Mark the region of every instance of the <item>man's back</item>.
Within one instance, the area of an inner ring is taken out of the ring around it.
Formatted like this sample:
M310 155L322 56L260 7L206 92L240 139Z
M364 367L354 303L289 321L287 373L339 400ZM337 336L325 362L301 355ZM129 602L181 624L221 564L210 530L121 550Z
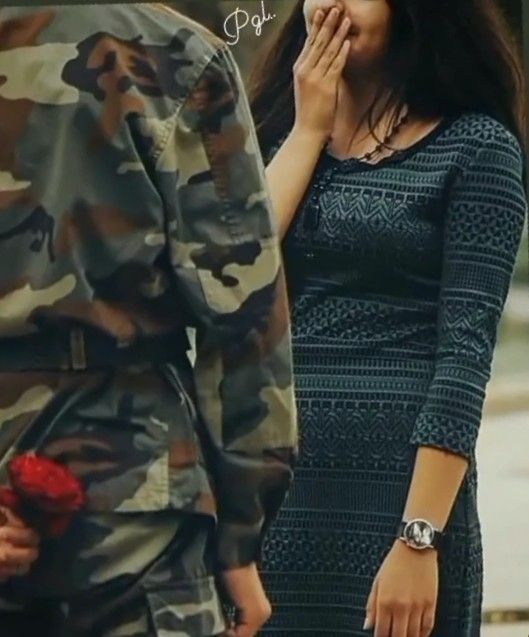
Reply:
M60 547L42 545L44 567L34 569L28 590L38 597L85 591L117 574L115 543L141 547L137 528L155 528L161 511L173 509L197 521L216 520L214 537L207 541L208 561L201 589L192 595L213 600L211 567L227 569L253 564L258 557L265 528L275 514L290 483L297 442L287 301L278 241L263 166L242 81L227 45L197 24L161 6L123 5L0 9L0 259L10 265L0 271L0 482L7 482L7 460L18 453L33 451L64 462L84 483L87 493L85 526ZM197 328L196 364L192 369L186 358L185 326ZM179 624L178 609L167 617L174 634L189 634ZM132 567L142 570L152 553L133 554Z
M0 272L0 289L10 293L0 299L0 335L25 333L61 317L76 317L127 341L140 333L155 333L172 328L180 321L180 309L162 276L162 269L157 266L163 234L164 207L152 178L157 149L171 133L172 119L206 64L224 43L192 20L158 5L111 5L98 7L84 6L1 9L0 14L0 105L1 121L0 210L4 211L0 225L0 250L10 267Z

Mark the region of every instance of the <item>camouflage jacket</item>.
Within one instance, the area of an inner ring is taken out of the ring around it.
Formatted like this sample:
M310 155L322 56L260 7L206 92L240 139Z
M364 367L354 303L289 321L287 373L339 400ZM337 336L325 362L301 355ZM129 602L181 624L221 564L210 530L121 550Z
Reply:
M226 567L246 563L258 557L264 530L276 513L290 484L297 442L287 301L280 253L262 161L243 84L228 45L195 22L155 4L12 8L0 9L0 257L0 352L9 338L78 325L90 327L130 346L148 336L171 333L183 341L188 325L196 329L196 362L192 369L183 359L157 364L148 357L132 365L80 370L0 370L0 479L7 481L6 463L14 455L31 449L64 462L83 480L88 493L88 511L133 512L174 508L217 517L218 561Z

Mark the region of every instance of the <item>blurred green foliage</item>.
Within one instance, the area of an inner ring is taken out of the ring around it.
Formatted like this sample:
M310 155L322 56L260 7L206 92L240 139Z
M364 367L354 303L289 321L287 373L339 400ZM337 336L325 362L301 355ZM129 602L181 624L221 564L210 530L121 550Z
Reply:
M529 287L529 251L527 231L527 227L526 227L518 255L516 267L514 275L513 282L517 284L524 285L526 288Z

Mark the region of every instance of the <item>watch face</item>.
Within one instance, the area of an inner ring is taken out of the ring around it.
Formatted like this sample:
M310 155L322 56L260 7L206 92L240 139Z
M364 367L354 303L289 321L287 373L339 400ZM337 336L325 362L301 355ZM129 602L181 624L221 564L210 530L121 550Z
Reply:
M404 528L404 536L408 542L417 548L425 548L431 545L434 538L434 529L428 522L421 520L413 520Z

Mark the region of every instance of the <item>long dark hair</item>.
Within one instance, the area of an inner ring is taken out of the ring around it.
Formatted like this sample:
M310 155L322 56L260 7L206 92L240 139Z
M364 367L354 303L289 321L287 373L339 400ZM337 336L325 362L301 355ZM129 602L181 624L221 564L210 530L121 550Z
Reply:
M413 114L422 117L452 116L466 112L479 112L492 116L508 128L516 137L525 151L526 144L526 89L518 46L494 0L387 0L393 11L393 27L387 54L386 73L389 85L383 86L364 116L373 130L377 120L376 113L382 114L386 106L392 105L397 116L400 106L407 104ZM303 10L304 0L298 0L286 23L254 67L249 79L248 91L261 149L265 155L273 143L291 129L295 115L292 68L300 53L307 35Z

